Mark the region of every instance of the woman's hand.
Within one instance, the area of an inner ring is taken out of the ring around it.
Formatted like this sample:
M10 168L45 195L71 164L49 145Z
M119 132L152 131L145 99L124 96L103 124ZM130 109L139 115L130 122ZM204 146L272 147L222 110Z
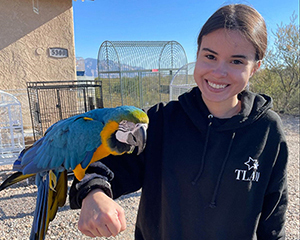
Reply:
M82 206L78 224L78 229L84 234L91 237L102 236L106 237L115 236L122 231L126 230L126 223L125 216L123 208L119 205L112 199L106 195L103 191L99 189L95 189L88 194L82 201Z

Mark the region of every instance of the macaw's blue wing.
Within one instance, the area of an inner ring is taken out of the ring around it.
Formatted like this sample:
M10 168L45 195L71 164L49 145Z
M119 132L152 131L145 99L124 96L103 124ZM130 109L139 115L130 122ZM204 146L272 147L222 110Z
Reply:
M87 114L84 114L59 121L50 128L49 128L44 137L40 139L29 149L22 156L20 164L23 174L28 174L37 173L53 169L74 169L80 162L83 166L88 165L95 151L101 144L101 138L100 133L103 128L103 122L88 117Z

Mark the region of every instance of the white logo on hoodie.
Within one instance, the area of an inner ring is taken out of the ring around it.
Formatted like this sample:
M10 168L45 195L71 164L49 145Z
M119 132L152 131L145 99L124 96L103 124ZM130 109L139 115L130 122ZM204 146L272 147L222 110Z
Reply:
M249 157L248 162L247 160L244 164L249 168L246 170L241 169L237 169L235 170L236 176L236 180L241 181L252 181L257 182L259 181L260 173L261 172L257 172L259 165L258 160L251 157Z

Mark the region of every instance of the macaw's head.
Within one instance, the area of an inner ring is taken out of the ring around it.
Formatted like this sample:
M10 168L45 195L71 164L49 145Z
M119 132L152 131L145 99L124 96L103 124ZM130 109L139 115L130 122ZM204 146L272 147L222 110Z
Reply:
M108 144L110 149L118 154L126 153L132 153L136 146L138 150L137 154L140 154L144 149L146 144L148 123L149 121L147 114L142 110L135 107L123 106L116 108L118 113L113 121L118 124L115 125L116 129L109 139Z

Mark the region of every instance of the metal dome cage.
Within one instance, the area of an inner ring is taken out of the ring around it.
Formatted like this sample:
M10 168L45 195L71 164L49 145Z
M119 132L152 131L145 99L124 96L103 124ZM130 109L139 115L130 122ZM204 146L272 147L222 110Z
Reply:
M143 108L153 105L161 101L169 101L169 92L171 79L178 70L188 62L184 48L177 41L104 41L101 45L98 54L98 59L97 63L98 69L98 79L102 81L103 101L104 107L113 107L121 105L132 105Z
M176 72L170 84L170 101L173 100L177 100L179 96L197 85L194 79L194 76L195 62L192 62L185 65Z

